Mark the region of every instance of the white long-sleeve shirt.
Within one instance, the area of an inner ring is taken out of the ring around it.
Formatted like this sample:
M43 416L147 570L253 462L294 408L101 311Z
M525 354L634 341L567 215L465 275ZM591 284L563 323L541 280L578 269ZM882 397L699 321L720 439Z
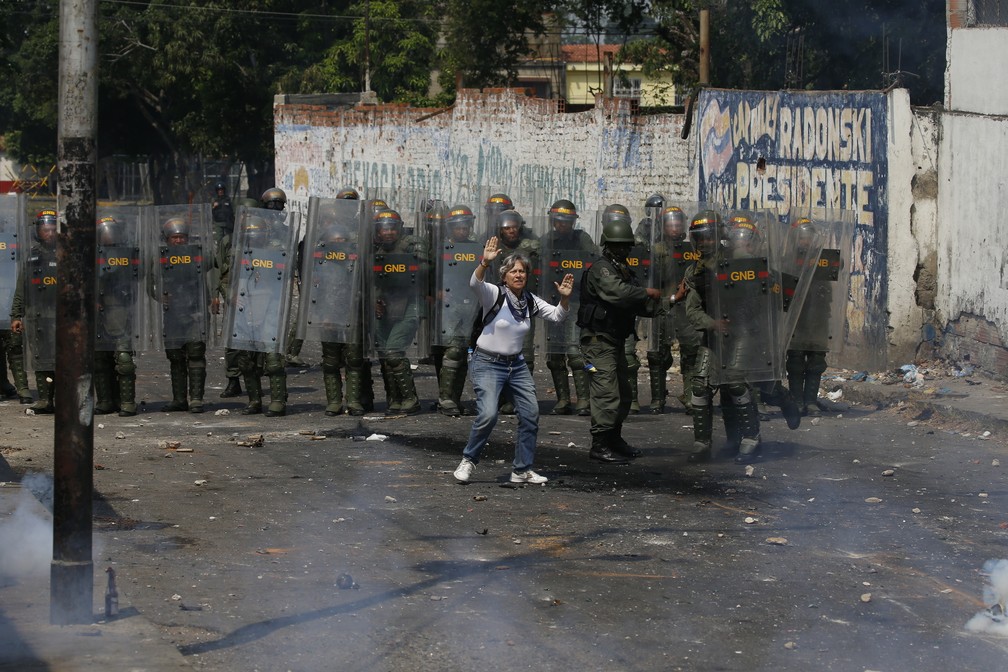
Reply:
M561 322L566 319L569 310L558 305L554 306L529 291L529 301L535 303L536 311L529 305L525 319L517 320L507 305L506 299L493 320L485 326L477 341L477 347L491 353L503 355L515 355L521 352L524 339L531 327L531 314L537 311L545 319L555 322ZM486 315L487 311L493 307L498 297L498 292L502 291L498 285L479 280L474 271L470 279L470 287L478 298L481 305L481 315Z

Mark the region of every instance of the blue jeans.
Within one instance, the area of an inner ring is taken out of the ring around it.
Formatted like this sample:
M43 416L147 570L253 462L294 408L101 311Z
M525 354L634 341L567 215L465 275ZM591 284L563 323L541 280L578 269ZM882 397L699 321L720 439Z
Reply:
M498 401L503 390L507 387L511 391L519 424L513 466L514 471L520 473L531 468L535 455L539 416L538 403L535 392L533 379L521 355L511 358L495 356L476 349L470 361L470 377L476 396L477 413L463 455L474 463L478 463L480 454L485 446L497 421Z

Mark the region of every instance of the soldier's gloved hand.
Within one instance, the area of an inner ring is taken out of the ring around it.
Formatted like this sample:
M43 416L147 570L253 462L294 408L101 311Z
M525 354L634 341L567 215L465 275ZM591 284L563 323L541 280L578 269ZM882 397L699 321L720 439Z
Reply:
M15 319L11 321L11 331L15 333L21 333L23 329L23 323L21 319Z
M221 310L221 302L219 297L215 297L211 302L210 309L212 314L216 315L220 314Z
M661 290L656 288L646 288L646 292L648 297L655 300L661 300Z

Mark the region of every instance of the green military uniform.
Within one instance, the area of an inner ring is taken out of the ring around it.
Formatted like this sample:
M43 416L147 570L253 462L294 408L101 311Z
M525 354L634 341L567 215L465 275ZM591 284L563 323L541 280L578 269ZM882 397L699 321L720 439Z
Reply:
M421 315L418 293L410 285L404 286L401 282L412 283L408 273L395 273L374 277L373 291L375 318L373 325L374 333L370 334L376 349L381 354L379 361L386 384L389 414L413 414L421 411L410 362L406 354L415 339ZM412 257L418 264L425 266L427 245L423 238L411 235L399 237L392 246L382 244L377 240L374 253L376 261L391 255L403 255Z
M27 312L26 297L26 275L31 277L33 288L32 311L35 319L29 319L20 333L12 333L11 345L8 349L8 357L13 361L24 361L24 348L25 334L31 329L38 337L53 338L55 331L57 290L56 279L56 250L54 242L53 247L33 243L25 263L25 273L19 274L10 312L11 321L23 321ZM50 365L54 353L35 353L35 377L39 400L29 408L35 413L50 414L54 412L54 386L55 372Z
M662 413L668 394L666 375L673 363L672 344L676 339L679 343L680 365L683 391L678 400L689 410L689 399L692 382L692 370L695 365L700 342L700 333L691 325L686 313L686 306L684 302L674 306L653 325L652 336L654 341L647 354L652 403L651 408L652 413ZM684 237L678 240L664 236L653 248L657 285L664 295L670 295L676 291L680 281L694 262L697 255L691 243Z
M640 454L623 440L621 431L632 401L632 391L627 374L626 342L633 333L637 317L652 317L661 313L658 300L650 297L626 262L626 255L634 241L628 216L615 213L614 217L603 223L603 255L582 275L580 304L577 323L580 328L580 350L590 372L591 444L590 458L606 462L621 462Z
M96 336L93 381L96 399L94 409L96 414L105 414L118 411L120 416L127 417L136 415L136 367L133 355L137 333L137 293L141 291L138 273L140 268L139 247L131 244L124 234L124 224L113 217L104 217L97 223L97 269Z
M717 252L719 245L720 216L711 210L697 214L690 226L691 237L705 242L697 243L701 256L686 277L689 292L686 299L686 313L690 323L701 337L696 364L693 370L691 403L694 422L694 445L689 457L690 461L703 461L711 458L714 385L710 383L713 355L708 345L710 334L719 325L708 313L708 296L717 266ZM754 456L760 445L759 418L753 400L752 387L743 380L734 380L717 385L726 434L738 450L737 461L745 461Z
M172 400L160 409L165 412L189 411L195 413L203 413L206 373L206 341L199 337L206 333L209 293L202 260L203 248L199 245L190 243L191 225L182 217L171 217L163 223L160 254L149 265L149 292L161 307L163 313L162 338L170 373ZM223 239L229 242L230 238L225 235Z
M557 397L557 402L552 412L556 414L569 414L571 410L570 390L567 378L568 367L572 376L577 397L575 409L578 415L590 415L590 396L588 374L585 370L585 360L578 345L568 345L563 352L555 352L547 354L547 367L550 371ZM551 251L571 251L595 255L599 252L597 247L585 231L575 229L566 234L559 233L555 230L549 232L543 241L542 247Z

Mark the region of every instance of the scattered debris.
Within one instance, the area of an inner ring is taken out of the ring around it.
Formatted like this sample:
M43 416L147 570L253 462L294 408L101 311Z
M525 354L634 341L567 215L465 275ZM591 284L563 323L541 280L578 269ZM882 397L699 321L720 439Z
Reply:
M385 496L385 502L388 503L396 503L397 499L391 496Z
M993 459L992 461L992 465L990 465L994 467L998 467L1000 466L1000 462L998 459Z
M342 573L337 577L336 584L339 589L359 589L359 585L354 580L350 574L346 573Z
M872 595L869 591L868 593L864 593L860 595L860 600L862 603L866 603L870 602L872 598Z
M226 416L230 415L230 410L228 409L220 409L216 411L215 411L214 415L217 416Z
M921 513L921 509L916 507L912 509L912 513L916 514L920 514Z
M784 648L788 650L793 650L798 647L797 646L796 642L792 641L789 641L784 644Z
M264 444L264 434L258 434L256 435L249 435L243 440L236 441L236 446L251 447L262 447Z
M784 546L788 544L788 540L783 537L770 537L766 539L766 543L773 545L777 545Z
M481 502L483 501L487 501L487 496L483 495L477 495L473 497L474 502L475 501Z
M178 450L181 446L181 441L173 441L169 440L163 442L163 448L169 450Z
M753 517L749 516L748 516L742 521L746 524L753 524L757 522L757 519Z
M896 471L892 469L888 469L882 472L882 477L889 477L894 476L895 472Z
M745 468L745 474L748 478L753 476L755 471L755 467L752 465L747 465Z
M883 501L881 498L875 497L869 497L864 500L866 502L864 503L875 504L880 503Z
M122 432L121 431L116 433L115 438L119 440L125 439L126 435Z
M194 480L194 485L198 486L202 486L208 483L206 482L209 482L205 479Z
M374 433L364 439L367 441L384 441L388 439L387 435L380 434Z
M299 430L298 433L300 435L309 436L313 436L316 434L315 430L309 429L305 430Z

